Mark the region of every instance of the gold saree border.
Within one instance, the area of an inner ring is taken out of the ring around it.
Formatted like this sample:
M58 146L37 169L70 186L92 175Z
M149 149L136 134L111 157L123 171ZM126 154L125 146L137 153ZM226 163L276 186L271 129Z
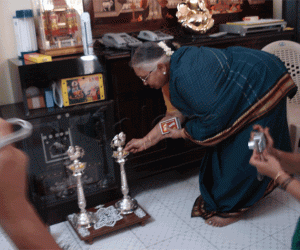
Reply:
M226 129L212 137L202 141L195 140L188 134L186 130L185 131L186 136L192 141L197 144L205 146L213 146L219 143L230 136L236 133L247 125L263 116L271 110L287 95L289 91L296 87L296 86L290 75L288 73L283 76L271 90L248 110L234 122L232 126Z

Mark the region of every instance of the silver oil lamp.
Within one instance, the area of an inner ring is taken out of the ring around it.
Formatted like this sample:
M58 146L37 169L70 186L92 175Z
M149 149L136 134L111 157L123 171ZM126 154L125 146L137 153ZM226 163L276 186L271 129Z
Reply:
M84 150L81 147L77 146L70 146L67 152L68 155L70 159L73 163L67 167L72 171L74 177L76 178L77 183L77 187L78 205L80 209L80 213L75 215L73 219L73 223L76 228L78 229L83 228L81 227L87 228L91 227L95 222L96 224L96 216L91 212L87 212L85 208L86 208L86 201L85 197L82 183L81 178L83 174L83 172L86 166L86 163L79 162L79 158L82 158L84 154Z
M125 165L126 158L129 154L130 153L123 151L123 147L125 144L126 139L126 135L122 132L121 132L114 137L111 143L111 147L117 149L117 150L113 152L113 158L115 158L117 163L120 165L121 179L121 189L123 196L123 198L117 202L116 202L115 206L118 211L122 214L129 214L134 212L138 207L137 201L128 195L129 191L125 169L124 165Z

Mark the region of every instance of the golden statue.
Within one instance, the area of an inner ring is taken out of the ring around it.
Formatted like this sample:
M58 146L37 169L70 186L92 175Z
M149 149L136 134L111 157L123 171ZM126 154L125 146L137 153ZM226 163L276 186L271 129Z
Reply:
M214 20L206 7L206 5L205 0L186 0L186 2L184 3L178 4L177 9L176 17L178 18L178 22L184 27L198 33L206 33L209 29L213 27L214 23Z

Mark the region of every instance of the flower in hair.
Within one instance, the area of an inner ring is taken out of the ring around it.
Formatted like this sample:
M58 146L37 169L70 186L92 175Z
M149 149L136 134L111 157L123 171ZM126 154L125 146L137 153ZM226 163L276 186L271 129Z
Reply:
M171 56L174 52L175 51L172 51L170 47L167 46L165 42L162 41L158 43L158 44L165 52L167 56Z

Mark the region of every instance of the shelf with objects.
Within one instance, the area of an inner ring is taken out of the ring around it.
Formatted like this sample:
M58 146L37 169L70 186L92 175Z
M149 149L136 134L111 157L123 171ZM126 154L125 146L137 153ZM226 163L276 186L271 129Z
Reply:
M101 63L96 57L89 61L83 61L80 56L75 58L66 59L43 63L24 64L23 60L15 59L9 60L11 74L19 75L24 99L23 103L12 104L1 106L1 114L4 119L16 117L29 121L34 127L32 136L19 143L18 147L24 150L30 157L30 165L28 173L29 189L28 195L31 201L45 222L50 225L66 220L68 215L80 211L77 204L76 181L67 167L71 164L67 154L68 146L81 146L85 152L82 161L87 163L82 179L87 202L87 208L89 208L112 201L121 197L119 170L112 158L112 150L109 144L114 135L114 101L107 98L106 93L107 84L105 72ZM40 107L37 100L30 100L32 104L27 100L31 97L26 96L26 90L31 87L37 88L42 94L36 98L44 98L47 104L45 90L49 88L53 82L70 83L70 90L74 79L81 83L80 87L90 87L82 90L87 98L72 106L70 101L67 106ZM93 99L89 98L91 92L96 92L98 82L102 83L99 87L105 88ZM93 91L89 83L93 84Z

